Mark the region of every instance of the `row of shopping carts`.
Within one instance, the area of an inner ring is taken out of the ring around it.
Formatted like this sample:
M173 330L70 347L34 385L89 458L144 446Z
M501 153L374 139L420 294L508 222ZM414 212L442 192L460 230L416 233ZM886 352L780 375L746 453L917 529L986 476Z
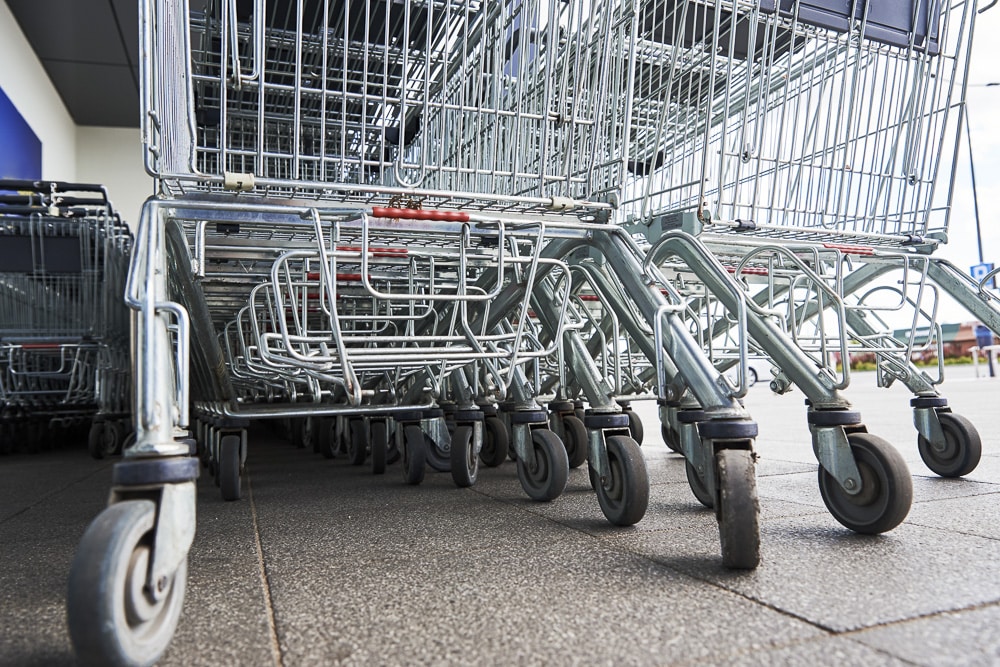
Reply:
M982 448L973 424L951 412L935 378L912 365L918 330L936 327L937 294L948 292L1000 332L996 298L932 253L946 239L976 2L837 3L814 0L647 0L542 2L535 0L212 1L145 0L141 5L143 124L146 164L161 192L144 206L124 294L134 318L135 441L115 468L111 503L85 533L71 571L68 612L71 637L82 660L103 664L151 664L166 650L180 615L194 525L198 453L229 500L240 498L251 420L282 422L297 443L331 456L340 451L379 475L397 459L406 483L419 484L428 468L450 472L457 486L475 485L479 467L515 458L519 481L529 499L548 502L563 493L570 467L587 464L598 503L612 525L633 525L648 509L649 483L632 401L656 400L664 443L683 456L693 496L717 514L723 565L753 569L760 561L759 513L754 469L757 426L743 406L748 354L765 355L775 367L772 389L803 392L823 500L836 520L858 533L885 533L903 521L913 500L909 471L895 447L868 430L847 397L850 355L861 350L877 355L880 383L904 382L911 392L920 455L937 474L960 477L976 467ZM889 322L908 317L910 336L895 336Z
M120 449L131 426L129 340L129 313L121 297L132 248L132 234L114 211L102 186L48 182L0 180L0 453L36 451L62 441L87 440L91 453L98 458Z

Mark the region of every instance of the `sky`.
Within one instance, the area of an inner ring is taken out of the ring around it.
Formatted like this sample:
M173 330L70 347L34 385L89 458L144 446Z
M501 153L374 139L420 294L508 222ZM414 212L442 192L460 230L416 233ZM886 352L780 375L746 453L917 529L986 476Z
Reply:
M975 169L983 253L983 260L1000 266L1000 113L1000 53L1000 3L992 9L977 16L969 72L969 87L967 93L967 109ZM956 177L948 244L938 250L934 256L947 259L966 272L974 264L979 263L968 145L963 134ZM943 300L939 312L939 322L963 322L975 319L963 308L952 302Z

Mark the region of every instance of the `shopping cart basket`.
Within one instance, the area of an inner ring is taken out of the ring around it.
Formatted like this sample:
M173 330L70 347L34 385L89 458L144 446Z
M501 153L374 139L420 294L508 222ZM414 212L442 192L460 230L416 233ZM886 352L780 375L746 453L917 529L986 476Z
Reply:
M917 369L910 360L920 347L932 344L938 289L948 292L985 323L997 324L997 298L946 262L929 256L947 237L968 63L976 10L975 3L863 3L841 8L808 1L785 6L696 3L647 4L647 48L670 51L671 67L651 70L638 86L637 98L634 130L638 146L633 164L634 177L627 203L636 229L652 241L675 228L694 233L739 276L752 301L771 317L778 315L801 349L843 389L849 382L849 355L860 352L876 355L881 385L901 381L916 395L912 403L921 457L938 475L957 476L970 472L978 463L982 445L973 424L952 412L935 387L941 380ZM895 311L909 334L898 339L882 316ZM781 372L771 386L783 392L792 382ZM720 319L710 328L719 334L728 325Z
M89 448L98 457L121 447L129 419L129 374L127 311L121 299L132 237L111 206L102 186L49 182L0 181L0 202L0 410L5 449L34 449L50 440L55 430L82 425L90 428Z

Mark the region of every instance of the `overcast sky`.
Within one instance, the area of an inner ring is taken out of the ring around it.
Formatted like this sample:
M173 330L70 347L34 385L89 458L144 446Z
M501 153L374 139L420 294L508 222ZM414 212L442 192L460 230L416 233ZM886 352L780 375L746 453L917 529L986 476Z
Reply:
M977 186L984 261L1000 265L1000 112L1000 3L999 5L977 17L967 99ZM965 271L979 261L976 238L974 209L969 164L968 143L963 139L959 160L948 244L937 251L936 256L946 258ZM943 303L939 319L943 322L967 321L973 318L957 305ZM987 86L990 82L998 85Z

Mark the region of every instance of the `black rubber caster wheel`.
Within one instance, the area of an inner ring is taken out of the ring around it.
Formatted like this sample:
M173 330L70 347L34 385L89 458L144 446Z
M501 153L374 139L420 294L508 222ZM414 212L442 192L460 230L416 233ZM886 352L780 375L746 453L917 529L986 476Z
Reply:
M331 459L335 458L337 451L337 434L336 429L337 423L337 419L325 419L321 421L317 438L321 455L327 459Z
M599 504L606 517L612 524L620 526L631 526L642 519L647 509L649 500L649 482L647 469L639 444L629 437L617 435L606 438L606 443L610 474L596 486Z
M641 420L635 411L627 408L624 412L629 418L629 430L632 438L640 447L643 443L644 437L644 428Z
M363 419L352 419L349 423L349 428L350 432L349 437L348 457L351 465L360 466L364 464L367 458L368 436L366 432L365 423Z
M718 453L716 458L719 493L719 504L717 516L719 526L723 564L731 569L755 569L760 563L759 503L756 486L755 467L752 451L737 449L724 449Z
M77 660L86 665L152 665L162 656L173 636L180 614L186 586L186 558L171 575L158 582L160 597L155 600L146 587L146 575L150 561L157 506L149 500L129 500L109 506L89 526L80 542L70 569L67 602L67 621Z
M535 428L531 432L531 443L534 449L535 463L530 467L519 458L517 462L518 477L525 492L531 499L544 502L552 500L563 493L568 477L569 466L565 447L552 430Z
M88 434L88 450L91 456L95 459L102 459L108 456L115 454L121 444L118 440L119 430L114 427L110 421L96 422L92 424Z
M370 424L371 466L373 474L378 475L384 474L386 469L389 443L388 425L386 421L382 419L372 419Z
M568 464L571 469L575 469L587 461L589 447L588 438L588 432L583 422L575 416L570 415L563 418L564 433L565 435L563 441L567 452Z
M861 476L861 491L854 495L848 494L831 474L820 466L818 474L821 495L829 511L844 526L856 532L866 534L879 534L893 529L905 519L912 502L912 481L906 464L896 449L883 439L868 433L853 433L847 437Z
M691 490L696 499L703 505L708 508L714 508L715 500L713 496L709 491L705 483L699 475L696 469L689 461L685 460L685 470L688 483Z
M669 428L665 424L661 424L661 439L668 448L676 453L682 453L678 434L673 430Z
M418 485L424 480L426 460L425 454L426 450L425 436L421 428L416 425L405 426L404 433L403 472L405 483L412 485Z
M475 484L478 473L479 457L476 453L473 444L473 427L469 425L461 425L456 427L452 435L450 454L451 458L450 464L452 477L456 485L461 488L469 487Z
M219 470L218 480L221 491L222 498L227 501L239 500L241 496L241 436L233 434L222 436L220 445Z
M918 434L918 448L920 456L929 469L939 476L951 478L963 476L972 472L978 466L982 453L982 443L977 429L968 419L955 413L941 412L938 416L945 438L945 444L943 448L938 449L922 436Z
M488 467L496 467L507 460L510 436L506 426L500 418L491 416L484 420L483 444L480 453L480 461Z

